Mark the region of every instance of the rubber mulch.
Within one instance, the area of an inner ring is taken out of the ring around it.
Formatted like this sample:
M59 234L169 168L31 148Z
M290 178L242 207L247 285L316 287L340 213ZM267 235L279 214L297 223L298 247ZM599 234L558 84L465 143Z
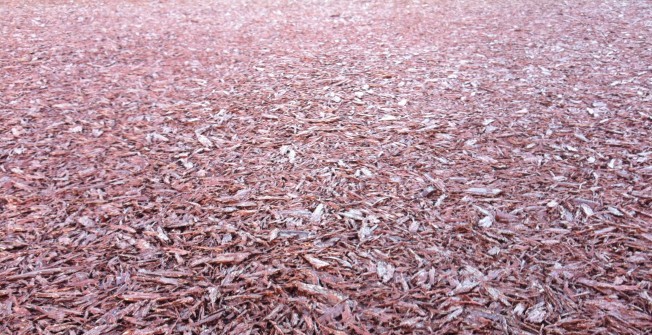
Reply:
M544 334L644 334L652 328L652 2L620 0L354 1L1 1L0 6L0 334L439 334L447 333Z

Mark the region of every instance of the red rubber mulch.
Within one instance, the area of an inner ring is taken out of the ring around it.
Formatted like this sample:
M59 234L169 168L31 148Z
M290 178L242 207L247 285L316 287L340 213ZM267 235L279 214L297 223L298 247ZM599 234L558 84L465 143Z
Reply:
M7 1L0 5L0 334L401 334L464 333L529 334L643 334L652 330L652 1L531 1L343 1Z

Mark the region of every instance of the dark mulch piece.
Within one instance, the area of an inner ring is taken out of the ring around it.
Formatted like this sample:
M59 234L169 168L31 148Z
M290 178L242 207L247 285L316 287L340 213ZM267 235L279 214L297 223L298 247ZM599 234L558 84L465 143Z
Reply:
M0 12L0 334L357 334L456 333L639 334L652 330L652 184L652 3L648 1L332 1L159 1L155 2L37 1L2 1Z

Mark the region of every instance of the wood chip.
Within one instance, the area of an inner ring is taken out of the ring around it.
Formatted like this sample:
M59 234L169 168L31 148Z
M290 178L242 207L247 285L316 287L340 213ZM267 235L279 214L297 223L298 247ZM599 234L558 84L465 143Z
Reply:
M330 265L331 264L327 262L317 258L311 255L305 254L307 255L303 255L303 258L311 264L314 268L319 270L320 269L324 268Z
M191 262L189 266L196 266L204 264L237 264L242 262L247 259L250 255L250 253L226 253L222 254L212 257L205 257L197 259Z
M502 190L494 188L470 188L466 190L466 193L479 196L496 196L502 193Z

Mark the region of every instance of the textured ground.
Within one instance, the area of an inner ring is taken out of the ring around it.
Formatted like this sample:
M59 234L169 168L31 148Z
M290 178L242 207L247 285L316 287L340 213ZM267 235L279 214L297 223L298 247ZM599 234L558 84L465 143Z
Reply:
M329 1L30 1L0 1L0 334L420 334L443 333L550 334L642 334L652 330L652 4L646 0Z

